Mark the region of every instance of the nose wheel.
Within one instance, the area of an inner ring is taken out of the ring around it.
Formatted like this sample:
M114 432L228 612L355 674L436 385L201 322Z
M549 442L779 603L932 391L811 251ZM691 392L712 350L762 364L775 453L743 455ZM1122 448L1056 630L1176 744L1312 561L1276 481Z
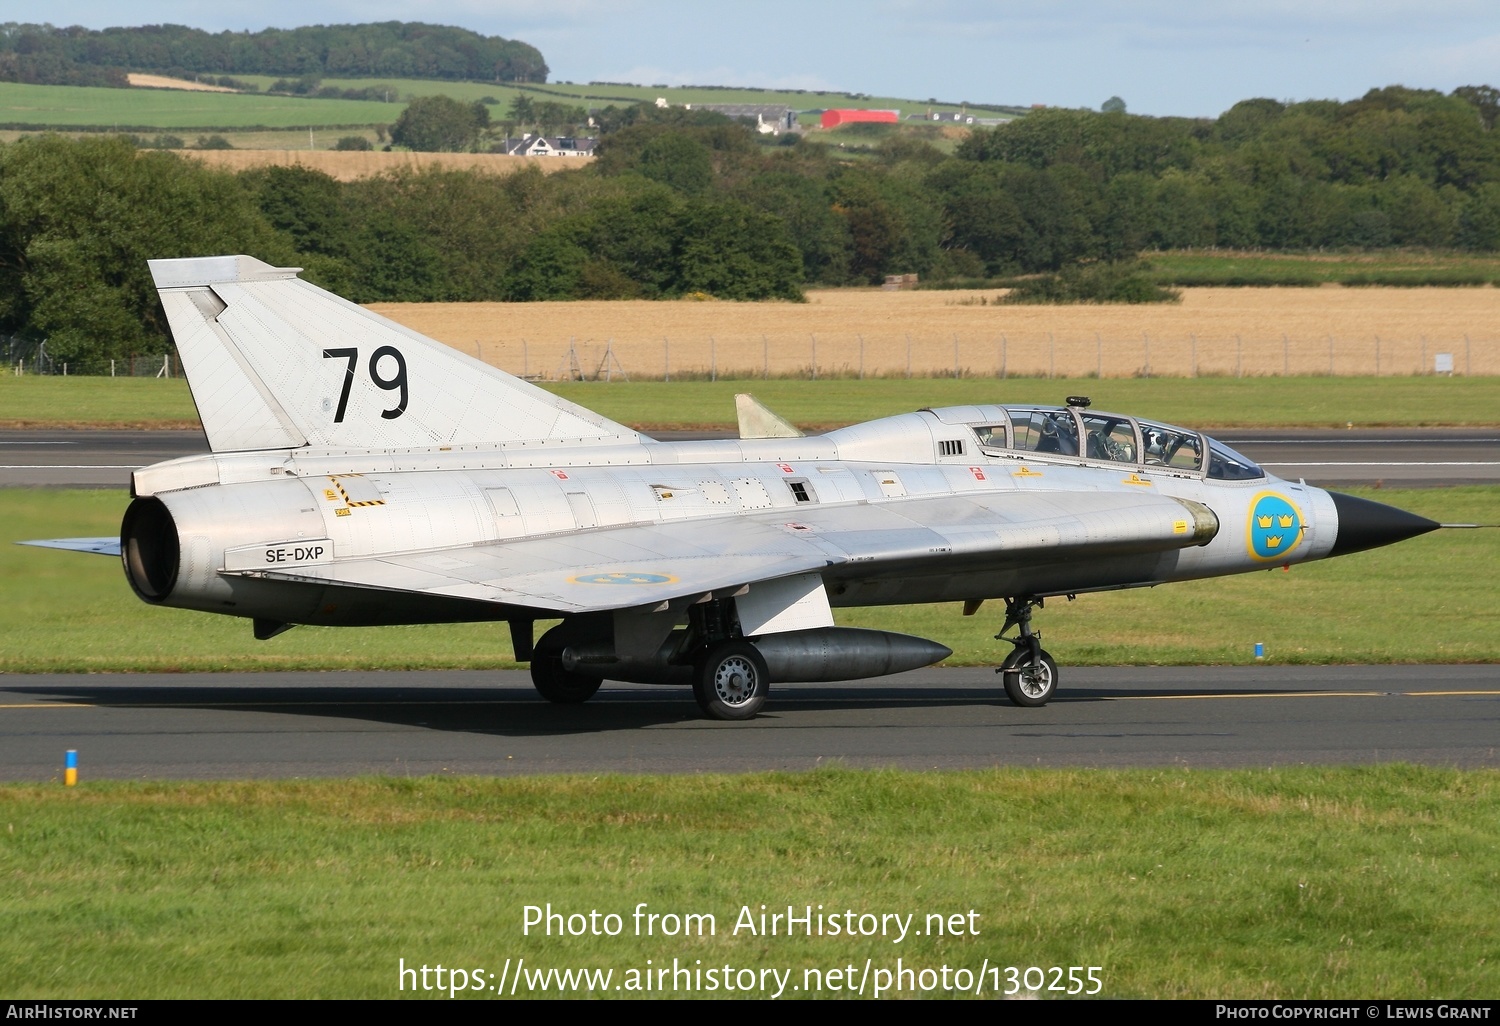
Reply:
M1058 676L1057 666L1051 656L1042 649L1037 659L1026 647L1018 647L1005 658L997 672L1002 674L1006 694L1014 704L1024 707L1038 707L1046 704L1055 692Z
M1039 707L1045 705L1055 693L1059 675L1055 661L1040 645L1041 634L1031 628L1032 609L1043 607L1043 598L1023 596L1007 600L1006 622L995 639L1008 641L1015 647L995 672L1001 674L1006 694L1013 703L1022 707ZM1006 632L1013 626L1019 628L1017 636L1007 637Z

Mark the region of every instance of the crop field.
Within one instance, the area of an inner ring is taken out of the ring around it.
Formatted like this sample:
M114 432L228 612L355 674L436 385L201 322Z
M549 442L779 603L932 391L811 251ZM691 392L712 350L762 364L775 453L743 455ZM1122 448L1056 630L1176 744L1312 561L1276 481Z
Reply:
M414 152L408 151L336 151L325 149L231 149L224 150L179 151L211 166L236 172L258 167L298 165L321 172L341 181L350 181L399 169L421 170L436 167L448 170L478 170L496 174L510 174L524 166L533 164L547 173L585 166L593 161L592 157L524 157L499 154ZM324 145L334 142L333 133L325 133Z
M545 303L371 304L371 309L515 374L537 379L707 377L1148 377L1345 375L1406 376L1433 372L1440 354L1448 354L1453 374L1500 375L1500 288L1330 288L1200 288L1184 290L1182 303L1135 306L996 306L997 291L884 291L876 289L811 290L806 303L583 301Z

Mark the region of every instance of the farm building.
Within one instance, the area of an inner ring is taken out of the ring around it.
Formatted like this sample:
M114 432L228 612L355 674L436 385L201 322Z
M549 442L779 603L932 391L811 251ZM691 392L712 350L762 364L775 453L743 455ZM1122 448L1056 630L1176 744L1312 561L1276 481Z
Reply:
M829 109L822 112L821 125L824 129L852 123L897 123L899 119L899 111L887 110L853 109Z
M560 136L550 138L528 133L519 139L507 138L503 144L505 154L515 156L592 156L597 140L592 138Z
M684 105L687 110L705 110L720 113L735 119L755 119L757 131L763 134L779 134L783 131L795 131L797 115L795 111L784 105L740 104L690 103Z

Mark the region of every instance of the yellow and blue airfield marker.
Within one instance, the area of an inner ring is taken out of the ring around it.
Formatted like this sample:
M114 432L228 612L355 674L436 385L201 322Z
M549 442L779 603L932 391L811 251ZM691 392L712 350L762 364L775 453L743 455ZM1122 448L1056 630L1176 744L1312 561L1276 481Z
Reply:
M71 787L76 785L78 778L78 759L76 750L67 750L65 754L65 763L64 780L65 786Z

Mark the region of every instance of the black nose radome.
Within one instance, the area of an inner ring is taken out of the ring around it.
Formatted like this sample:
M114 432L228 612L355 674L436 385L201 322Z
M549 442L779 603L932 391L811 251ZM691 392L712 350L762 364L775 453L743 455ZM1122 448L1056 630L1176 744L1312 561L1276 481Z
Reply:
M1335 556L1387 545L1438 529L1441 525L1424 517L1384 504L1336 492L1329 492L1337 511L1338 527L1335 542L1329 555Z

